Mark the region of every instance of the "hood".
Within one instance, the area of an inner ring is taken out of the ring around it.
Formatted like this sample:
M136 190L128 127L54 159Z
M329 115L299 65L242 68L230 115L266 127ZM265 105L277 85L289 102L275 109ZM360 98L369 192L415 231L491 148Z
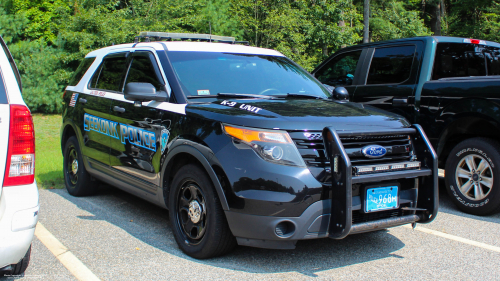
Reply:
M338 131L375 131L407 127L411 125L404 118L398 115L366 105L354 103L342 103L330 100L296 99L218 99L214 101L189 104L186 108L186 114L192 114L200 117L235 125L268 129L297 130L321 130L325 127L332 126Z

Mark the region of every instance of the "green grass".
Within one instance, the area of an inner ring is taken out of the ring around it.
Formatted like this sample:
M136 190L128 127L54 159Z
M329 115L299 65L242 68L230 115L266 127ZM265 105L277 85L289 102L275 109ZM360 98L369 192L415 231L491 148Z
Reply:
M35 165L35 177L39 188L51 189L56 188L64 188L63 171L63 160L60 143L60 137L59 130L61 125L62 119L61 115L32 114L35 127L36 152Z

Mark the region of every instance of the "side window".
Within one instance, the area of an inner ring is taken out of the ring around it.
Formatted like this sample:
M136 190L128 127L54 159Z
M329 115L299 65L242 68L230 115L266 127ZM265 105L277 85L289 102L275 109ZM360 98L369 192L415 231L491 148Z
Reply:
M126 65L126 57L122 56L118 57L114 56L112 57L104 58L100 66L94 74L90 84L90 88L93 88L107 90L121 92L122 88L121 85L122 79Z
M493 59L492 53L488 53L487 47L473 44L457 43L438 43L436 50L436 55L433 72L432 79L435 80L442 78L456 77L483 76L487 75L486 72L486 60L489 58ZM496 63L492 60L488 67L498 68L498 57Z
M487 53L485 54L487 59L487 69L488 75L500 75L500 48L498 48L490 47Z
M377 48L373 56L370 67L366 85L381 84L396 84L401 83L409 79L410 75L415 52L415 46L409 46L389 47L383 48Z
M95 60L95 57L90 57L92 58L84 58L76 70L70 82L69 83L70 86L74 86L78 84L78 83L84 75Z
M135 82L150 83L155 87L157 91L161 90L161 86L164 84L160 82L157 76L157 66L155 69L156 63L154 66L151 60L147 53L143 54L134 56L127 76L126 83Z
M334 58L323 67L317 72L315 74L316 77L321 83L329 85L334 86L352 85L355 72L361 54L361 50L352 52L342 54Z

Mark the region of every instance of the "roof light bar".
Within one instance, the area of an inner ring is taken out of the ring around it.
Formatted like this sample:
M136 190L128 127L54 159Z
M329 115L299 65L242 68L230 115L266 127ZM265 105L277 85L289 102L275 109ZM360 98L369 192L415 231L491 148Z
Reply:
M148 42L152 39L155 40L193 40L210 42L214 42L231 43L231 44L238 43L244 43L249 44L245 41L236 41L234 37L222 36L206 34L177 33L159 32L140 32L140 34L135 38L135 42L138 43L140 38L145 38L145 41Z
M408 170L415 169L419 169L421 166L421 162L415 161L411 161L413 162L405 162L390 164L368 165L353 166L353 171L355 175L359 175L373 173L393 171Z
M474 39L463 39L463 42L466 43L477 44L486 45L486 41L482 40Z

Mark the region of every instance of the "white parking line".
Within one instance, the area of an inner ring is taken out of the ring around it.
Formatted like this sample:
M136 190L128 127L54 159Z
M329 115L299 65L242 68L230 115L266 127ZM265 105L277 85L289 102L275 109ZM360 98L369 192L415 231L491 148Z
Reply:
M430 234L451 240L478 247L492 251L499 252L500 254L500 247L498 247L483 243L456 236L448 234L438 231L426 228L420 226L416 226L415 230L429 234ZM404 225L404 227L411 229L411 225Z
M89 269L60 242L38 221L35 231L36 236L54 255L78 280L100 280L97 276L92 273Z

